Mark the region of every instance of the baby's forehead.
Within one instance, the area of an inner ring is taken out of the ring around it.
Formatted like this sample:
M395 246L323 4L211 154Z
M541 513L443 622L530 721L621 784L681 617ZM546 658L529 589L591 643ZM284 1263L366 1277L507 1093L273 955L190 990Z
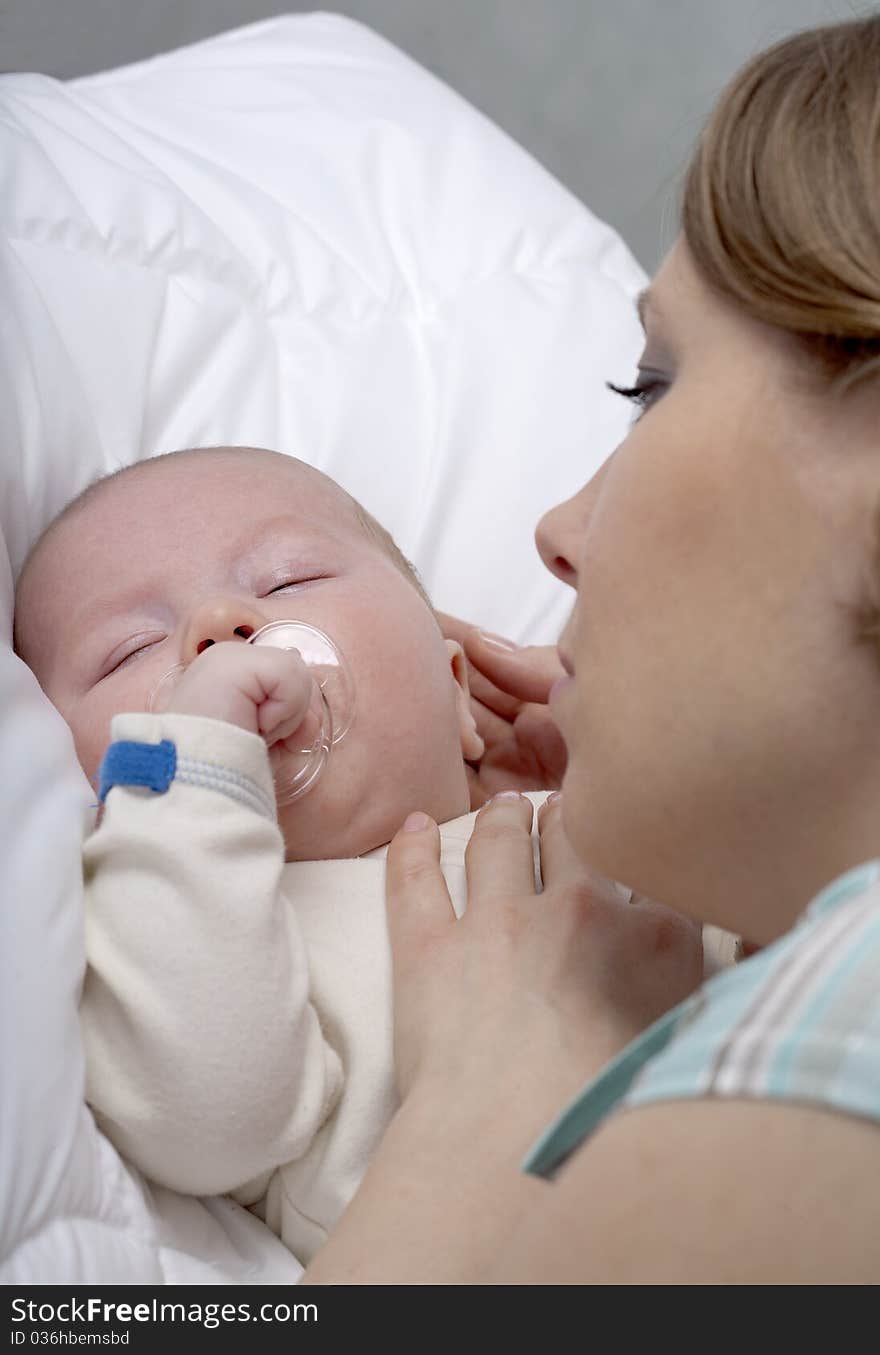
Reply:
M256 534L263 520L289 514L291 523L300 523L313 536L361 532L353 501L332 479L295 458L258 449L203 449L142 461L92 485L54 521L37 545L20 577L16 609L26 611L29 597L36 589L50 589L71 570L86 576L96 568L106 578L108 569L117 569L124 575L127 562L136 565L150 550L185 553L189 543L203 553L224 552L232 535L246 540L251 530Z
M178 506L182 509L214 506L217 502L233 507L242 514L268 494L292 508L299 504L332 503L335 517L338 507L349 499L338 484L320 471L292 457L259 449L219 448L194 450L144 460L96 483L84 495L78 511L112 515L126 509L145 510ZM242 497L243 486L247 489L247 497Z
M246 531L251 521L286 512L317 530L324 526L337 531L354 521L350 498L330 477L289 456L256 450L210 449L147 460L94 484L75 504L59 528L70 530L64 543L59 529L59 543L71 546L71 539L102 541L106 553L117 537L122 550L130 533L155 538L157 545L164 536L183 541L189 535L209 546L212 527L240 525Z

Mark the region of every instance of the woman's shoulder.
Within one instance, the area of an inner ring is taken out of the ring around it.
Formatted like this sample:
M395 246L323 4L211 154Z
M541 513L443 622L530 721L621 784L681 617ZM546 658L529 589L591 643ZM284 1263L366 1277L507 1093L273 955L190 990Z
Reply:
M793 929L776 942L716 976L624 1050L548 1129L527 1159L528 1170L552 1176L572 1152L612 1111L670 1100L724 1098L788 1101L809 1104L880 1122L880 862L871 862L841 877L814 899Z
M687 1007L662 1055L648 1064L629 1092L628 1103L675 1095L773 1097L814 1102L880 1118L880 874L866 886L815 899L797 925L782 939L710 981Z

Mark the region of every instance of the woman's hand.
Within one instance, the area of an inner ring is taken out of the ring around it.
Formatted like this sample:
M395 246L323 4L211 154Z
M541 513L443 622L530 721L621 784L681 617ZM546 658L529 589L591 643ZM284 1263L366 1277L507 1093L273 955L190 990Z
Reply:
M440 868L438 827L425 815L414 831L399 831L388 849L387 898L394 971L395 1051L402 1102L349 1209L305 1275L305 1283L496 1283L499 1257L548 1206L547 1186L520 1171L523 1154L562 1107L630 1038L699 984L702 967L701 931L695 924L649 901L627 902L628 894L582 866L565 840L558 802L542 808L539 819L544 892L535 892L530 802L514 793L482 808L467 850L468 907L457 922Z
M531 836L532 805L515 793L492 801L479 813L467 851L468 909L457 922L439 865L439 833L433 821L394 836L387 859L388 914L394 969L396 1062L401 1093L405 1098L418 1086L449 1088L450 1097L497 1115L522 1117L521 1149L586 1081L645 1027L696 989L702 978L701 927L671 910L646 899L629 900L629 893L593 872L576 857L564 833L559 800L543 806L538 816L544 892L536 893Z
M585 870L565 843L558 807L551 804L539 821L545 892L535 894L528 805L516 796L487 805L478 818L468 855L469 905L463 920L456 922L439 868L436 824L397 834L388 852L388 914L395 970L396 1040L403 1103L378 1148L355 1198L304 1277L304 1283L408 1284L773 1283L875 1282L876 1196L864 1189L877 1160L876 1131L851 1117L781 1102L716 1097L654 1104L609 1117L551 1187L520 1171L523 1153L572 1095L632 1036L698 984L702 960L699 927L647 900L625 903L618 889Z
M446 614L437 613L444 636L460 642L467 658L472 708L478 731L486 746L480 762L467 765L472 809L478 809L497 792L509 789L518 790L556 789L561 785L566 763L566 748L546 705L552 682L565 674L554 646L518 647Z

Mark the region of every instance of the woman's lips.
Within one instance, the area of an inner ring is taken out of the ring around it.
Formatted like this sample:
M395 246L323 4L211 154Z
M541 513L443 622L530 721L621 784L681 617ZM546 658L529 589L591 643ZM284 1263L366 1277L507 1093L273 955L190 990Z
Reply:
M574 666L572 661L567 654L561 647L557 647L557 652L560 663L565 672L565 676L561 677L554 682L550 690L548 701L552 701L556 695L567 687L571 685L574 677Z
M552 684L548 697L548 702L552 703L555 697L566 688L572 685L574 679L572 675L567 675L558 679Z
M568 676L574 677L574 666L572 661L561 647L557 647L557 652L560 663Z

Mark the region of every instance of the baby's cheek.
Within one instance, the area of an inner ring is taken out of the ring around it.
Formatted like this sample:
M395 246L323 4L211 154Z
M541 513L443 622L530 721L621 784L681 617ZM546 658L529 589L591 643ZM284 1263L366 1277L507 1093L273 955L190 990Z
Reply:
M149 696L157 675L150 672L145 664L132 664L129 669L96 685L72 711L64 713L73 733L78 758L91 784L95 783L100 765L111 739L111 721L116 714L146 712L149 708Z
M109 741L109 737L105 740L93 734L84 744L77 744L77 751L80 763L90 783L94 785L97 783L98 771Z
M393 725L387 732L388 764L396 767L399 802L409 810L416 801L423 804L437 792L445 804L450 786L456 785L463 766L463 760L454 693L451 680L440 683L428 681L415 699L402 699L394 713Z
M96 784L99 768L110 739L110 714L91 710L81 712L70 722L77 754L81 766L91 784Z

